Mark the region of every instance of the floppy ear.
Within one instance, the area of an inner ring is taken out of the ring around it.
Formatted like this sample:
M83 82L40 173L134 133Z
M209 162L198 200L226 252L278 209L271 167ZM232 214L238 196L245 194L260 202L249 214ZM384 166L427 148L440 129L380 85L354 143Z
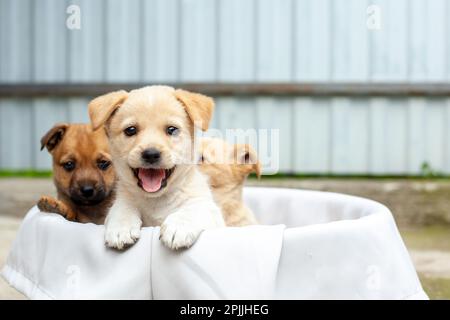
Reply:
M90 102L88 106L89 112L89 116L91 121L92 127L94 131L100 127L107 122L107 121L112 115L120 106L123 102L128 96L127 92L123 90L120 90L103 95L96 98Z
M252 171L250 172L255 172L258 178L262 177L261 176L261 165L258 159L256 151L248 144L239 144L235 145L235 159L237 159L237 163L240 164L245 164L252 165Z
M180 89L176 89L175 94L176 98L181 102L189 116L192 122L199 128L204 131L208 130L209 123L211 119L214 108L214 103L213 99L204 95L187 91Z
M41 146L40 150L43 150L45 146L50 153L57 145L62 139L65 132L69 126L69 124L65 123L58 123L53 126L41 139Z

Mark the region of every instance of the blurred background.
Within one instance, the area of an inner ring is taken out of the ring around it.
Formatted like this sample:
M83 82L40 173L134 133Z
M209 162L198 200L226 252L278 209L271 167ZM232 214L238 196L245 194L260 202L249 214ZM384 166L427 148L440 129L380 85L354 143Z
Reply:
M385 203L392 210L427 291L432 298L450 298L450 81L450 2L443 0L130 0L0 0L0 177L0 265L2 264L21 218L42 194L54 192L50 178L51 158L47 153L39 151L39 139L55 122L87 122L87 104L93 97L113 90L137 88L149 84L167 84L208 94L217 100L212 127L222 130L234 128L278 129L280 134L279 173L248 182L252 185L267 185L335 191L368 197ZM15 293L0 282L0 298L15 297Z

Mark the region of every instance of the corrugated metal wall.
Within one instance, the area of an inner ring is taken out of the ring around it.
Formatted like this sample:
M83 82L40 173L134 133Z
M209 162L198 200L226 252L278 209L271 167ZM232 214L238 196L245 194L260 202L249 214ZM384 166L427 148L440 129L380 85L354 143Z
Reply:
M450 2L443 0L196 0L104 0L0 0L0 83L131 82L301 82L305 81L334 82L448 82L450 78L450 22ZM281 141L280 168L281 172L385 174L417 174L424 160L441 173L450 173L450 100L446 98L321 97L223 97L218 99L214 125L220 128L279 128ZM17 169L30 168L49 169L50 157L44 152L39 152L39 138L56 121L87 121L86 105L90 98L72 98L0 99L0 168ZM81 7L81 30L70 30L65 27L66 9L72 3ZM366 26L367 6L377 4L381 10L381 30L369 30Z

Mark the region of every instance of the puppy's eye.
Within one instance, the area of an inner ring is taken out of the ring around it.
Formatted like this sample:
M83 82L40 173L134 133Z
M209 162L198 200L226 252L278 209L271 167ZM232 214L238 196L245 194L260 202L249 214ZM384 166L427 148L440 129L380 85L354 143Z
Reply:
M64 169L68 172L69 172L73 170L74 170L75 166L75 162L73 161L68 161L62 164L62 165Z
M166 129L166 133L169 135L173 136L178 134L179 133L179 129L173 126L168 126Z
M136 135L137 133L137 128L134 126L129 126L131 127L127 127L124 131L125 135L130 136Z
M110 161L106 160L102 160L97 163L98 168L102 170L106 170L110 167L111 163Z

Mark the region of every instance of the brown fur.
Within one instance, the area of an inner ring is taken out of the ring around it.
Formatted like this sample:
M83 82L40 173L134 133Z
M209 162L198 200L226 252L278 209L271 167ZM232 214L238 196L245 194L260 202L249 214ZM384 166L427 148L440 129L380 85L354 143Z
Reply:
M89 124L68 124L64 123L56 125L41 138L41 149L46 147L52 156L53 160L53 178L57 191L58 200L47 196L42 196L38 203L38 207L42 211L59 213L69 220L81 222L92 222L102 225L114 198L115 173L111 164L106 170L99 169L99 161L111 162L107 138L103 129L93 131ZM81 197L80 188L84 185L91 185L95 190L94 198L89 201ZM63 165L69 161L75 162L75 168L71 171L66 170Z
M250 173L255 172L259 178L262 170L255 151L247 144L238 144L232 145L220 139L203 138L200 143L201 161L200 170L209 177L209 183L212 190L214 199L221 209L227 226L242 226L256 224L257 222L251 210L245 206L242 200L242 188L247 177Z

